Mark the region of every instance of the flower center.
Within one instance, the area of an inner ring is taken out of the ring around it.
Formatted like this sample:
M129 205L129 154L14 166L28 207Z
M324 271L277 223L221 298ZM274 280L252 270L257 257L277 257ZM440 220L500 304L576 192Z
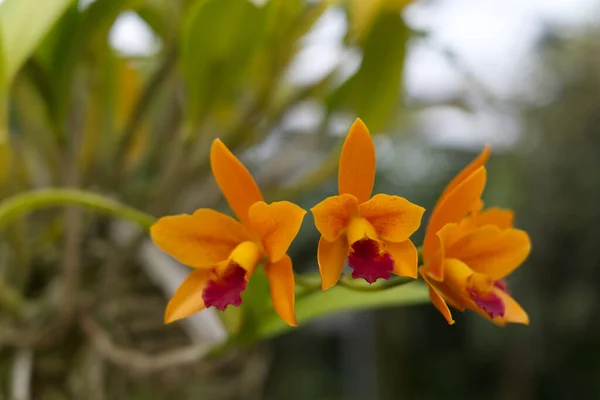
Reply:
M473 273L469 278L469 282L467 290L471 298L480 309L487 313L490 318L494 318L497 316L503 317L505 313L505 306L501 298L492 291L495 286L505 290L496 284L503 282L499 281L494 282L488 277L479 273Z
M216 279L208 281L203 291L203 297L206 307L213 306L219 310L224 310L229 305L239 306L242 302L241 294L245 289L247 283L245 277L247 271L238 265L230 264L230 268L221 276Z
M353 270L352 277L356 279L362 278L371 284L380 278L388 280L394 268L394 262L389 253L380 253L379 249L379 245L377 241L369 239L362 239L354 243L351 248L351 251L348 257L348 264Z

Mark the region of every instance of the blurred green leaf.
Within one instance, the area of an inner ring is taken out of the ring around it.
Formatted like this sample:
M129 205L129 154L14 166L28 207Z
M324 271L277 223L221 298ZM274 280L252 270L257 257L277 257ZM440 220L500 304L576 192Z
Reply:
M8 100L6 83L3 79L4 73L4 64L2 39L0 41L0 182L3 186L8 179L8 172L12 157L9 140L8 127Z
M34 0L7 0L0 4L0 160L0 179L2 183L6 182L12 158L8 132L8 96L6 92L13 77L28 57L32 54L39 43L73 0L48 0L41 2Z
M24 62L33 52L38 44L66 10L73 0L7 0L0 4L0 39L2 43L4 64L2 69L4 82L9 82Z
M4 90L6 81L4 83L5 69L4 55L3 48L3 44L0 36L0 92L1 94Z
M383 130L396 110L403 95L402 86L403 74L407 43L410 37L410 31L403 21L400 12L385 11L380 13L367 35L363 49L363 57L359 70L337 90L331 96L329 102L329 109L346 108L354 114L364 120L371 131L376 132Z
M138 10L138 14L142 20L144 20L153 31L163 39L167 38L169 30L167 26L167 22L165 16L167 13L167 7L170 3L161 3L154 5L155 4L150 5L146 4Z
M206 0L199 3L189 14L182 33L182 66L187 85L188 105L188 117L192 123L198 121L216 101L234 93L240 81L248 69L253 57L265 38L266 30L267 6L260 8L247 0Z
M327 3L323 2L313 5L309 8L305 8L301 0L271 0L269 4L270 10L267 20L269 35L265 53L273 58L273 63L278 67L284 68L292 61L298 51L298 44L300 39L313 27L315 23L322 15L328 7Z
M347 4L349 17L350 27L349 26L350 35L361 41L369 31L371 26L381 12L391 12L399 14L407 6L415 0L349 0Z
M0 36L0 130L6 125L6 116L3 108L2 103L5 99L6 94L7 90L7 83L4 79L5 73L5 67L3 45L2 39ZM0 137L2 137L1 133Z
M421 304L429 302L427 286L420 282L415 282L380 291L362 291L352 290L338 285L324 292L319 291L303 294L297 294L295 310L299 325L303 325L312 320L338 312L389 307L394 307ZM276 314L272 313L263 317L258 332L260 337L270 337L291 329Z
M72 92L72 87L77 76L77 68L84 60L93 61L102 59L110 55L106 36L112 25L119 14L127 10L135 9L143 4L143 0L124 0L120 1L108 0L97 0L81 11L76 7L71 7L41 47L39 51L45 63L52 84L55 100L52 104L53 108L52 114L56 118L58 126L64 125L64 120L71 104Z
M2 85L0 82L0 183L2 186L7 182L12 161L12 153L9 140L8 127L8 100L6 92L2 89Z
M171 42L180 36L182 15L185 15L189 6L190 1L175 1L153 0L145 0L137 10L137 13L159 37L166 42Z

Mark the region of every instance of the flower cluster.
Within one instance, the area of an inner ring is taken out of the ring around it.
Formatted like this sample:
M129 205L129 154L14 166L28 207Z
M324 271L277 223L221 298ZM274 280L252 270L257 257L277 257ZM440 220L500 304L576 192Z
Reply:
M422 250L423 265L419 268L419 251L409 238L420 226L425 209L399 196L383 194L372 195L376 168L376 156L372 139L364 123L358 118L350 129L341 151L338 176L338 195L327 198L311 209L317 229L321 235L316 254L324 291L339 283L346 262L352 272L351 277L372 283L380 279L389 280L393 274L417 279L418 271L429 287L431 301L450 324L454 323L448 304L462 311L468 308L501 326L508 322L528 324L528 315L510 295L504 278L524 261L530 251L530 241L526 232L514 228L512 211L494 208L484 209L481 197L486 181L485 163L490 155L489 148L454 178L441 195L429 219ZM194 268L173 296L165 311L165 322L170 323L212 306L222 311L229 305L239 306L242 302L241 295L256 268L263 267L269 282L273 307L282 319L293 327L297 324L294 312L294 292L295 284L292 262L286 252L299 231L306 211L288 201L265 203L258 187L248 171L220 140L216 138L211 149L210 158L212 171L218 185L238 220L210 209L199 209L191 215L186 214L163 217L151 228L151 235L156 245L182 263Z

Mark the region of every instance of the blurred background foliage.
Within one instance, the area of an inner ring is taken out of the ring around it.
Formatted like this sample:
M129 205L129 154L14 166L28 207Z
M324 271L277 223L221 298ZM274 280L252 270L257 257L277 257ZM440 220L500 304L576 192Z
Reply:
M162 314L168 297L186 270L169 269L148 247L146 234L115 223L113 218L74 208L45 210L11 223L1 231L0 252L0 399L20 400L33 399L299 399L498 398L507 399L596 398L600 392L600 327L595 315L600 310L598 233L600 189L596 172L599 168L600 30L594 25L565 33L550 25L534 47L535 61L527 78L530 92L500 97L476 79L455 54L443 48L425 31L408 26L405 13L409 0L359 0L337 1L271 0L257 4L248 0L5 0L0 5L0 194L3 198L37 188L70 187L96 192L157 216L208 207L227 210L208 168L210 141L219 136L255 175L268 202L287 198L307 208L336 191L335 175L342 136L356 116L363 118L374 134L379 156L375 191L399 194L430 209L447 181L482 148L483 139L478 145L440 146L430 139L427 111L443 109L474 115L482 110L505 118L522 133L496 151L490 163L486 204L515 208L518 226L530 231L535 248L529 260L510 278L511 290L530 313L532 326L500 329L472 315L456 315L457 325L449 327L431 306L346 313L315 322L259 345L206 356L202 342L221 335L205 327L221 321L213 315L199 320L200 330L185 324L162 326ZM417 98L406 89L407 54L421 43L430 43L464 80L467 90ZM341 61L315 79L297 79L297 63L330 10L342 14L346 23ZM135 55L118 50L110 40L117 18L133 14L148 27L153 48ZM298 272L315 271L316 232L309 216L290 252ZM222 314L225 329L236 332L237 309ZM157 279L163 271L176 280Z

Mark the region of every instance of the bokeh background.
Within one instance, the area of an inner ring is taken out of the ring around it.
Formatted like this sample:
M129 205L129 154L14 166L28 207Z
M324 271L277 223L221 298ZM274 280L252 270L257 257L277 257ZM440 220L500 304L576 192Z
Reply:
M355 117L361 117L372 131L378 152L376 191L397 194L431 209L446 183L489 142L493 148L485 204L515 209L517 226L530 232L534 248L529 258L508 280L512 293L530 314L531 325L499 328L472 314L455 313L456 324L450 327L430 304L341 313L317 320L269 340L204 357L202 344L222 341L236 316L234 310L222 316L208 310L183 323L162 326L162 315L167 299L188 271L154 249L144 232L108 217L74 208L46 210L16 221L3 229L0 245L0 400L108 399L146 400L163 399L382 400L405 399L600 399L600 206L600 2L593 0L365 0L343 1L275 0L80 0L0 0L0 74L0 126L2 198L38 188L72 187L100 193L157 216L208 207L228 210L208 170L208 148L215 137L222 138L253 172L268 201L288 199L308 208L335 192L337 160L342 139ZM291 251L297 272L315 272L317 235L309 215ZM412 238L420 244L423 228Z

